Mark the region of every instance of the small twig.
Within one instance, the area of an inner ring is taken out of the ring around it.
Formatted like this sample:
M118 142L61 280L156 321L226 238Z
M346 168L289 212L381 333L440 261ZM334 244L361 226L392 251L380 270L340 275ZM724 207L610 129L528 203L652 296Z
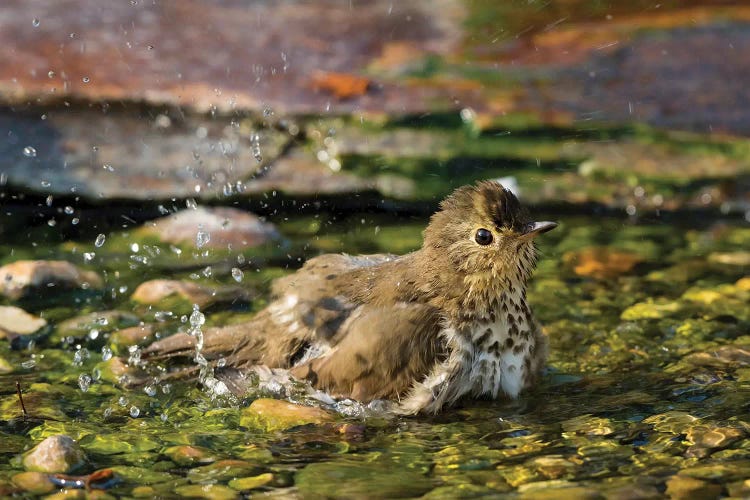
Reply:
M19 401L22 409L23 415L23 420L26 421L28 417L28 413L25 407L24 401L23 400L20 382L19 380L16 380L16 390Z

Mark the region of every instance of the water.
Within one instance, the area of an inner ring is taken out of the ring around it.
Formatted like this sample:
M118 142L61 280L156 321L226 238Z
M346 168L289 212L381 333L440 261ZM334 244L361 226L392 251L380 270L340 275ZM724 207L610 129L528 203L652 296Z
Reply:
M214 483L213 488L240 488L239 484L257 484L254 491L284 491L291 486L303 495L361 496L491 494L572 487L609 494L638 488L657 495L679 478L695 478L726 493L737 489L750 470L748 402L750 394L749 316L750 287L747 264L750 230L741 220L655 218L649 223L615 217L544 213L538 219L560 221L560 227L538 239L542 257L528 291L529 300L550 338L550 359L540 387L512 402L471 401L434 417L393 418L344 403L337 404L348 427L313 425L273 433L239 423L245 407L263 391L251 391L246 399L228 398L224 384L207 374L208 391L181 381L151 381L140 389L126 390L119 385L116 360L130 357L132 364L142 365L140 351L119 331L155 321L155 311L130 303L129 295L85 290L69 292L53 304L39 299L23 302L25 309L50 321L52 331L25 349L12 350L8 341L0 341L0 356L15 371L0 376L2 423L0 482L4 484L21 469L11 458L48 435L66 433L77 439L96 468L112 467L122 480L110 492L130 496L136 488L149 488L149 495L167 494L178 488ZM136 243L136 232L105 232L108 245L98 245L99 238L88 236L73 244L44 238L0 244L3 253L45 258L52 255L81 264L81 254L97 254L86 266L108 276L107 289L133 290L145 279L167 276L189 280L191 274L208 287L240 286L259 291L259 298L244 305L230 302L206 308L178 301L160 304L158 335L189 329L200 338L205 328L250 317L266 301L270 279L289 272L287 252L304 257L327 251L402 253L419 245L427 214L406 218L387 214L355 213L346 215L324 213L278 221L280 231L291 240L288 247L272 249L267 264L256 268L249 264L260 251L208 255L187 251L178 256L165 245L153 253L153 267L131 267L121 253ZM32 420L23 424L13 389L19 379ZM80 327L65 326L65 319L96 312ZM123 310L127 315L104 315L105 310ZM209 267L214 271L207 275L193 271ZM140 242L140 249L152 248L152 242ZM244 272L231 265L242 261ZM185 454L203 457L193 462Z

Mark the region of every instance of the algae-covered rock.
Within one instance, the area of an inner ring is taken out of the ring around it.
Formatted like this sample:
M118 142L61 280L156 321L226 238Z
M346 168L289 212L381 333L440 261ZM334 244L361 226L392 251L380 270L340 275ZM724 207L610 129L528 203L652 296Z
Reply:
M621 314L620 318L626 321L631 321L647 319L659 319L673 316L682 311L683 307L680 303L671 301L663 300L654 301L653 299L648 301L635 304L624 310Z
M295 485L303 496L318 496L328 498L365 498L374 494L384 498L401 498L418 497L431 490L434 484L431 479L413 469L406 464L392 464L382 460L365 461L361 462L336 460L332 461L312 463L295 474Z
M223 485L215 484L207 484L203 485L187 485L176 487L175 492L180 496L186 498L201 498L209 500L232 500L239 497L239 494L235 490Z
M166 448L161 452L178 465L185 466L195 464L202 464L214 462L218 459L211 451L205 448L187 445L180 445Z
M706 499L719 497L722 489L720 485L689 477L678 475L670 478L666 483L667 487L666 493L670 499L678 500L689 499L706 498Z
M12 477L13 484L27 492L35 494L42 494L51 492L57 488L54 483L52 483L46 473L29 471L16 474Z
M17 336L32 335L47 325L47 323L45 319L32 315L17 307L9 306L0 306L0 339L5 338L13 338Z
M46 439L33 448L23 459L23 464L26 469L30 471L53 473L70 473L80 468L85 464L86 458L83 451L76 441L66 435L55 435Z
M4 358L0 356L0 374L5 374L10 373L14 371L14 369L13 365Z
M231 480L228 484L229 487L239 491L246 491L258 488L264 486L273 481L274 477L272 473L264 473L259 475L250 477L245 477Z
M224 481L259 473L257 464L242 460L220 460L210 464L190 469L187 476L192 483L200 483Z
M557 480L550 480L548 481L539 481L526 484L519 487L520 498L524 500L598 500L603 498L603 495L593 488L578 485L572 482Z
M273 399L257 399L248 407L242 410L239 424L245 427L261 429L267 432L279 431L306 424L319 424L336 421L335 414L321 408L298 405L285 401Z
M0 295L4 295L12 299L18 299L34 291L41 294L55 294L61 288L98 288L102 286L102 280L95 272L85 271L66 261L24 260L20 260L0 267Z

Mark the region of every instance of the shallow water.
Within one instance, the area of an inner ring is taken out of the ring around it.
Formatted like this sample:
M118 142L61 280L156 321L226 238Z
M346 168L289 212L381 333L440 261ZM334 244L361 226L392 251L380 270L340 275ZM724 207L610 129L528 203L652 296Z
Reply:
M238 284L230 269L242 267L241 285L258 293L249 303L220 305L204 310L208 326L240 321L262 307L270 280L299 265L302 258L327 251L403 253L419 245L427 216L405 217L385 214L356 214L338 218L322 214L275 220L288 242L243 254L192 250L178 255L166 245L140 241L137 253L132 250L133 232L111 231L102 247L95 247L95 237L56 242L54 229L41 229L25 242L2 243L3 263L23 258L64 258L83 265L83 252L97 252L89 266L105 275L105 292L85 291L53 295L51 300L21 302L25 309L46 318L52 324L47 334L24 346L0 340L0 354L15 370L0 377L2 423L0 427L0 491L12 493L11 478L23 469L19 455L46 436L64 433L79 441L90 462L85 472L112 467L120 480L109 493L138 496L177 493L215 498L255 492L336 497L447 497L504 494L527 498L598 497L654 497L686 486L704 488L711 495L748 496L750 469L750 288L748 277L750 227L735 219L706 222L654 217L648 222L601 216L536 215L561 222L560 227L538 239L542 257L529 289L529 299L551 340L548 370L539 388L512 402L470 402L435 417L342 416L353 427L310 425L272 432L240 425L240 412L259 392L241 401L216 396L188 383L155 384L140 390L122 390L101 363L110 351L126 358L131 354L109 335L120 326L156 321L160 335L185 327L191 305L175 303L156 308L134 305L128 298L137 284L150 277L186 278L215 286ZM83 327L63 327L66 319L93 312L117 309L131 313L116 320L95 313ZM200 448L201 460L192 464L174 449L183 444ZM23 421L14 388L19 379L30 416ZM258 478L243 486L232 479Z

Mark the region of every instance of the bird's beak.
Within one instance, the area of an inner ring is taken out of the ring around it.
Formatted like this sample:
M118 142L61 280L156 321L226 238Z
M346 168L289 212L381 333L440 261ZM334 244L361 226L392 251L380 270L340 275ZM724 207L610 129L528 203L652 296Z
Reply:
M547 232L555 228L558 224L554 222L548 221L542 221L540 222L533 222L529 223L524 227L523 234L524 237L533 238L540 234Z

